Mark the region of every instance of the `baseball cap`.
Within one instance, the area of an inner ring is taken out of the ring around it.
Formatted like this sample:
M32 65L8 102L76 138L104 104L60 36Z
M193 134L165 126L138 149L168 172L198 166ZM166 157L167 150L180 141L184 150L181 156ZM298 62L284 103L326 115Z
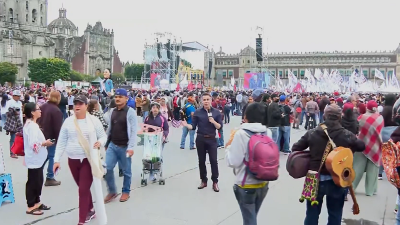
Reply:
M378 106L376 101L372 100L369 100L371 101L368 101L367 105L367 109L372 111L376 111Z
M13 92L12 90L12 95L15 96L21 96L21 94L20 90L14 90Z
M281 95L280 98L280 100L281 102L286 100L286 96L285 95Z
M121 88L119 89L117 89L115 93L115 95L128 97L128 94L126 90Z
M75 103L76 102L80 102L86 104L87 104L88 100L86 96L84 95L79 95L75 97L73 102Z

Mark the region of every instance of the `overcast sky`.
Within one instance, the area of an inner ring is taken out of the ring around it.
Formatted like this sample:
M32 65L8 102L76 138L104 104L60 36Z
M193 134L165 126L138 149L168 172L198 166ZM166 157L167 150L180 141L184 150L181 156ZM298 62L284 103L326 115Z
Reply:
M217 51L221 47L226 54L235 54L248 45L255 47L255 26L263 27L264 52L294 52L317 51L358 51L393 50L397 48L400 42L400 0L383 0L379 1L371 0L301 0L253 0L239 1L217 0L160 0L144 1L108 0L49 0L49 23L54 19L58 18L58 10L63 5L67 10L67 17L78 27L81 36L88 23L94 25L97 21L101 21L104 28L115 30L115 45L120 55L121 60L139 63L143 63L143 52L145 39L150 43L151 34L157 32L169 32L184 42L196 41ZM183 57L192 62L195 68L203 69L203 52L187 53Z

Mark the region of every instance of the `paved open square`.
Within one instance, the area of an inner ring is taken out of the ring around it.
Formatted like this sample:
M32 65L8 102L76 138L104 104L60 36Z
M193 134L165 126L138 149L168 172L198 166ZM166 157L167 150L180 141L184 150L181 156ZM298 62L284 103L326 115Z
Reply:
M242 225L241 214L232 189L234 176L231 169L227 167L224 158L224 149L219 150L220 192L216 194L210 186L202 190L196 189L200 182L196 150L189 150L188 136L185 150L179 149L181 134L181 129L171 128L169 139L164 151L164 176L167 182L163 187L156 183L144 187L140 186L142 164L141 162L143 147L135 149L132 166L133 177L131 197L128 202L121 203L117 200L106 205L109 224L114 225L136 224L141 225ZM46 211L43 216L36 216L26 215L25 185L27 177L27 170L23 164L23 157L16 160L8 157L8 145L9 137L3 132L0 136L5 158L6 171L12 174L16 201L14 204L6 203L0 207L1 225L72 225L77 224L78 216L78 189L68 168L66 155L62 158L61 170L56 179L62 182L60 186L54 187L43 187L42 202L52 207L51 211ZM303 179L295 180L290 177L286 171L285 167L287 156L281 154L281 161L280 176L278 181L270 183L270 188L259 214L259 224L288 225L301 225L305 216L305 204L299 201L303 183ZM356 192L361 211L360 215L354 216L351 211L352 201L347 202L344 211L344 224L351 225L390 225L395 223L395 217L394 210L396 198L396 189L384 179L379 184L377 195L370 197L365 196L363 180ZM239 126L240 118L235 116L229 125L224 126L225 141L229 138L230 130ZM301 130L291 130L291 143L297 141L305 131ZM325 206L320 217L320 224L326 224L328 215ZM117 188L122 188L122 178L118 178L116 169ZM107 190L104 182L104 196ZM88 224L96 224L96 220L94 220Z

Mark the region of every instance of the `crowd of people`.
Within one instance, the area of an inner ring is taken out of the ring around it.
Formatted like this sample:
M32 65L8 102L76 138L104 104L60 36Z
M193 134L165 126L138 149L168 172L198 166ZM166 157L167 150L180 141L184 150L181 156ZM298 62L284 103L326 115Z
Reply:
M225 148L227 165L234 169L235 179L234 190L243 218L243 225L257 225L257 214L268 191L268 181L258 179L250 173L247 165L249 148L248 144L253 134L264 133L276 143L278 150L287 156L292 152L309 150L311 154L311 161L309 170L318 171L329 138L319 124L324 123L332 139L337 145L349 148L354 152L354 169L357 174L352 186L356 189L364 173L366 174L365 195L372 196L376 193L379 179L383 178L383 169L381 161L382 144L390 138L396 142L400 141L400 102L397 95L325 93L280 93L258 89L245 91L215 91L209 90L175 91L113 89L105 73L105 80L100 87L83 90L74 89L58 91L51 88L24 90L3 89L1 104L1 122L0 131L6 132L10 137L10 157L19 158L11 149L16 136L22 134L24 145L25 163L28 170L28 179L26 185L27 214L40 215L51 208L40 201L43 186L58 186L62 183L54 178L61 167L60 161L64 154L68 156L68 167L78 187L79 203L79 225L90 221L97 215L104 218L105 212L94 212L93 201L103 206L119 197L120 202L129 201L132 174L131 167L131 158L137 145L143 145L143 139L138 135L139 127L139 117L143 123L163 128L163 149L168 140L170 126L182 129L180 148L198 151L200 182L198 189L205 189L208 184L206 157L208 153L211 166L212 190L219 192L218 180L219 176L217 150ZM337 225L341 224L344 202L347 201L348 189L337 186L323 164L322 164L317 198L320 203L326 198L329 216L328 224ZM317 225L322 205L313 206L309 200L304 225ZM238 130L225 132L231 132L230 139L225 142L223 125L230 123L231 116L240 116L243 120ZM92 184L102 193L98 183L104 179L109 190L103 200L89 191ZM306 132L294 145L290 147L291 129L302 129L303 124ZM118 165L119 176L123 177L122 194L118 192L113 170ZM104 159L94 151L103 147L107 150ZM157 176L151 173L150 180L156 182ZM186 145L186 138L189 133L189 146ZM397 224L400 224L400 216L397 212ZM45 180L43 172L47 163Z

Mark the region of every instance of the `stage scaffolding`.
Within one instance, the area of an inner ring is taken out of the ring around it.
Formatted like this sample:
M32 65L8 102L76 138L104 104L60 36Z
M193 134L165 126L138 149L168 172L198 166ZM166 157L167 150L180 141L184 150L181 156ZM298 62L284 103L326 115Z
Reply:
M277 74L271 74L273 73L269 70L268 59L268 38L266 38L266 54L263 53L261 57L263 58L263 60L257 64L257 68L253 68L259 73L263 73L265 76L269 76L270 80L270 86L276 86L277 84ZM259 38L262 38L264 35L264 29L261 27L257 26L255 29L256 32ZM263 48L263 44L259 45L260 44L256 42L256 50L258 46L259 47ZM256 57L258 53L256 51Z
M167 79L171 85L171 83L176 83L176 78L178 62L180 61L180 52L182 52L182 41L178 42L175 37L173 37L171 33L155 33L153 40L150 41L153 43L145 43L143 56L144 60L144 72L142 76L142 82L146 81L149 82L152 73L161 76L161 79Z
M187 51L208 51L208 48L195 41L191 42L182 43L182 40L178 40L173 34L167 32L163 33L159 32L153 34L150 43L145 42L143 56L145 66L144 68L144 72L142 76L142 82L145 80L151 80L151 74L156 74L161 77L162 80L166 78L169 82L169 87L172 84L180 83L184 76L177 76L178 73L183 73L183 71L178 71L182 68L180 67L182 59L180 54ZM181 80L176 81L177 78Z

